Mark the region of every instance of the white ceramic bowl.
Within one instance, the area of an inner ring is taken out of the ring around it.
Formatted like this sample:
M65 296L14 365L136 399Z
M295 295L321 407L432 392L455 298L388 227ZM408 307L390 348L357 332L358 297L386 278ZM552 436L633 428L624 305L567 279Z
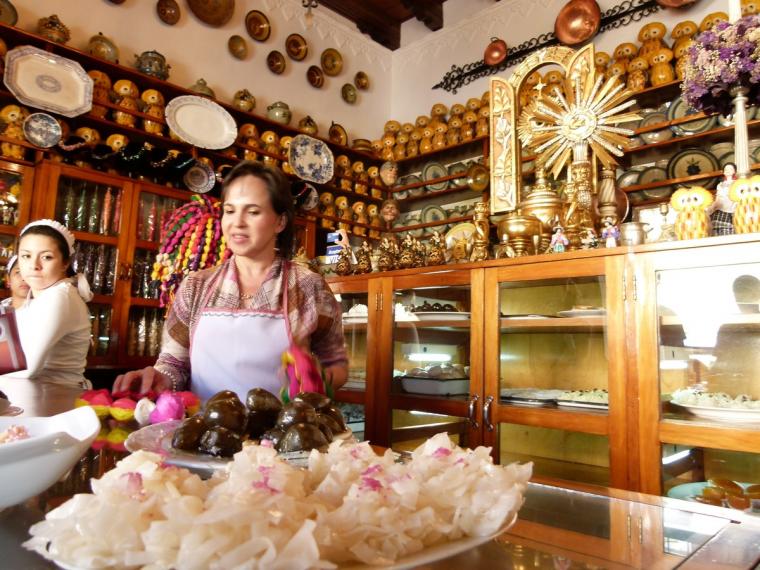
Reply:
M29 439L0 444L0 508L17 504L46 490L63 476L83 455L95 439L101 428L100 422L95 413L90 407L82 407L50 417L0 417L0 433L12 425L20 425L26 427L30 435Z

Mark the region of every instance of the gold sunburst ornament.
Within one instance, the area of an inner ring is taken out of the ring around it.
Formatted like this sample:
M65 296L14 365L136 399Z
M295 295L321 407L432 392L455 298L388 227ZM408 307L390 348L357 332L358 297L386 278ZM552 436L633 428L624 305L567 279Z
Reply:
M551 171L556 178L572 156L573 162L587 161L589 146L593 153L605 167L612 168L617 162L613 156L622 156L623 150L634 130L615 126L642 118L635 112L627 111L636 101L629 99L633 93L624 86L615 75L606 80L601 76L591 85L589 79L594 76L585 73L572 75L565 80L566 97L556 86L551 95L541 95L537 100L522 111L518 123L518 134L523 144L535 150L538 164Z

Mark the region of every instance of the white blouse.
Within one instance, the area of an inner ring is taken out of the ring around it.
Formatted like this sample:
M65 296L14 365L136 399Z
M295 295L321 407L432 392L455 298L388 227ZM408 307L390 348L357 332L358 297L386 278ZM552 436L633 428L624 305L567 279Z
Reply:
M6 375L78 387L90 387L83 374L86 366L86 359L90 343L91 327L88 309L75 287L68 278L44 290L36 297L29 300L24 307L16 311L16 317L20 338L27 364L27 369Z

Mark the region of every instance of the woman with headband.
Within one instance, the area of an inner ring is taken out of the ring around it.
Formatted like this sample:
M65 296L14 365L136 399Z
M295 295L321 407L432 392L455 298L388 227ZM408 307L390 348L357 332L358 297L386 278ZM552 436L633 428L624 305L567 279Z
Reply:
M59 222L51 220L37 220L26 225L20 233L18 249L18 264L21 276L31 289L31 294L23 308L16 315L20 338L27 364L26 370L13 373L9 376L28 378L32 380L85 388L92 387L83 376L90 342L91 329L88 310L85 302L93 298L86 280L80 273L75 280L71 264L74 253L74 236Z
M29 291L29 286L23 279L20 274L20 269L17 263L18 259L16 255L12 255L6 266L6 286L10 291L11 295L0 302L0 306L11 307L14 309L19 309L26 303Z

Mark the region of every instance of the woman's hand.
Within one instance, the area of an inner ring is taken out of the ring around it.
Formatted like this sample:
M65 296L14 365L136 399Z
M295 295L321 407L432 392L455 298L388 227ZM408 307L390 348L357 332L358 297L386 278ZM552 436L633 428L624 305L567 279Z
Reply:
M151 390L158 393L172 388L170 379L163 375L152 366L149 366L140 370L133 371L117 376L113 386L113 392L132 391L136 391L142 394ZM137 391L135 387L138 387Z

